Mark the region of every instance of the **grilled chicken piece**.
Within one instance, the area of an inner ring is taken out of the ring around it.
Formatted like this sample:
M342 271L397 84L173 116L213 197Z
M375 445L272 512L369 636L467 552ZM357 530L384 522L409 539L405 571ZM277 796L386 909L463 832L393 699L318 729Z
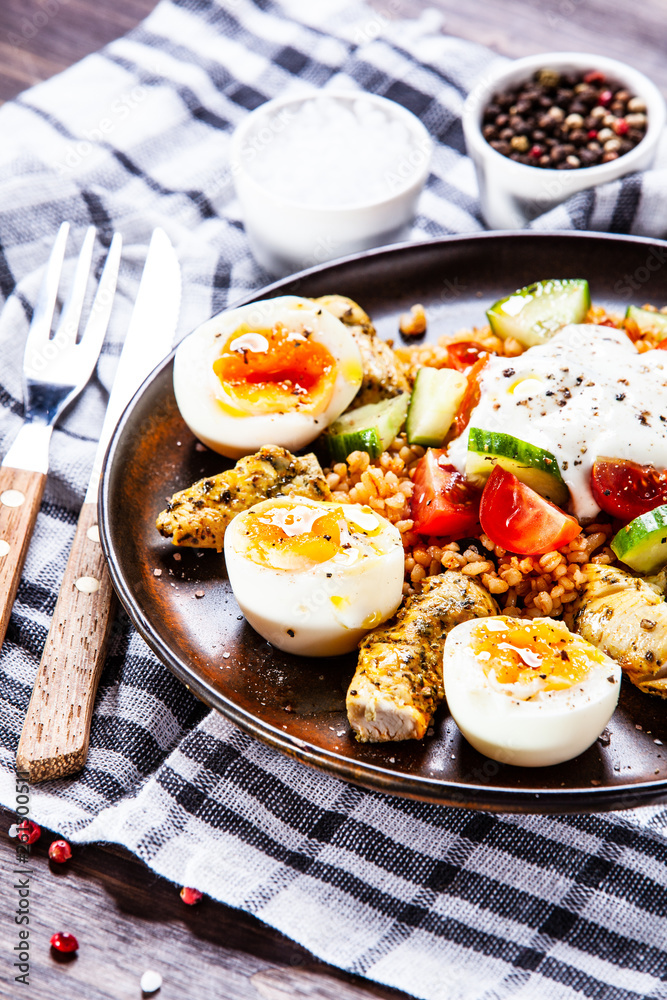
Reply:
M200 480L190 487L174 494L168 501L168 507L159 514L156 523L157 530L176 545L223 550L224 534L227 526L236 514L249 508L263 499L292 494L330 502L332 495L316 456L312 453L298 458L282 447L266 445L255 454L240 459L234 468L214 476Z
M589 564L585 570L587 582L581 595L574 606L572 628L584 638L618 662L633 684L646 693L667 697L667 605L655 586L622 570L603 565Z
M447 632L459 623L475 618L497 615L499 611L495 601L487 591L470 577L456 571L447 571L424 581L423 592L408 599L405 605L391 621L373 630L361 642L357 669L347 693L348 719L360 742L375 742L422 738L444 694L442 678L442 657Z
M338 295L327 295L313 300L319 305L324 307L349 328L360 350L362 358L363 377L361 386L349 409L397 396L411 389L402 364L398 359L389 345L378 336L369 317L357 303L346 297Z

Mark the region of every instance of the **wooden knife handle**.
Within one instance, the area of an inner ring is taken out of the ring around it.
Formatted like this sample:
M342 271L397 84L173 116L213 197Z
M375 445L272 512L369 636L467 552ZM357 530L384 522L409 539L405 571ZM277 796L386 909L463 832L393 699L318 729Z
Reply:
M0 466L0 648L4 640L27 552L46 482L46 474Z
M99 539L96 504L86 503L82 507L73 544L37 675L17 754L17 770L34 782L72 774L82 768L87 756L94 699L102 670L115 604L115 598Z

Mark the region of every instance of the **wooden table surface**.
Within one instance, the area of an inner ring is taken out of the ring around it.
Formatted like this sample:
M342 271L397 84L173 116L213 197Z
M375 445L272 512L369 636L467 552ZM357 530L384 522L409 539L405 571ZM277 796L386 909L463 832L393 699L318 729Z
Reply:
M297 945L250 917L208 899L191 908L182 903L176 887L157 876L125 851L94 846L74 847L74 858L65 866L50 865L46 851L53 836L45 832L34 850L32 893L30 994L44 1000L126 1000L141 996L139 981L144 970L155 968L163 975L162 1000L261 1000L364 1000L405 996L323 965ZM412 16L428 6L443 10L445 32L481 42L510 57L563 48L611 55L634 65L650 75L667 95L667 20L662 0L646 0L640 5L615 0L464 0L371 0L379 17ZM3 0L0 4L0 102L52 75L131 28L155 6L155 0ZM17 903L10 876L15 846L6 834L13 817L4 812L0 821L3 875L0 892L5 918L0 925L4 957L14 948L16 928L8 917ZM58 964L49 953L48 938L56 930L78 930L81 948L76 960ZM18 989L5 993L0 978L0 996L20 996Z

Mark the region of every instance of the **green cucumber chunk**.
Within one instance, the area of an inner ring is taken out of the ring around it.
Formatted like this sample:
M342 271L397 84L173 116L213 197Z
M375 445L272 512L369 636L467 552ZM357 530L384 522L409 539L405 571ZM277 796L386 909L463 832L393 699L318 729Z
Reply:
M585 318L591 303L588 282L582 279L549 279L534 283L497 302L486 312L492 331L501 338L513 337L526 347L545 343L563 326L569 323L581 323Z
M649 512L639 516L633 520L616 534L610 543L612 549L618 558L637 572L643 574L655 573L667 564L667 505L662 505Z
M633 321L642 333L653 331L659 334L662 340L667 336L667 314L656 312L646 309L634 306L628 306L626 313L625 318Z
M430 367L423 367L418 370L413 389L408 410L406 427L408 442L426 447L437 447L441 445L451 425L467 387L467 379L463 373L450 369L438 369Z
M508 434L471 427L469 431L466 476L477 485L484 486L495 464L499 464L522 482L559 507L563 507L568 503L569 491L563 480L556 457L550 452Z
M403 393L397 396L375 403L368 404L343 414L321 435L320 441L329 458L334 461L346 461L349 454L355 451L365 451L373 458L377 458L392 442L400 431L405 420L410 397L408 393Z

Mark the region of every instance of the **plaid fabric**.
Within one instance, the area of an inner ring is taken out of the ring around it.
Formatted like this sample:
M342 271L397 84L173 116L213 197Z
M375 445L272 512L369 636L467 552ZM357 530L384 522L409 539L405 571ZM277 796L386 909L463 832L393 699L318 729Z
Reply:
M615 1000L667 997L667 952L665 948L667 812L656 807L623 814L544 817L486 814L431 806L363 791L313 771L257 743L201 704L160 664L121 614L116 625L95 711L88 765L79 777L32 787L32 817L75 841L111 841L128 846L160 874L259 916L327 961L427 1000L591 997ZM182 261L185 293L178 335L268 280L249 255L226 163L230 133L249 111L270 97L309 85L351 84L393 98L420 115L437 142L433 168L419 207L413 238L481 230L473 169L464 152L459 112L467 89L493 56L478 46L442 36L433 11L412 22L392 22L382 14L335 0L280 4L266 0L165 0L136 31L0 110L0 291L5 306L0 317L0 455L4 453L20 426L22 346L46 259L61 218L71 219L78 239L92 220L107 243L116 228L125 240L118 299L96 377L53 435L50 477L0 663L2 709L1 802L15 806L13 759L93 456L95 442L151 231L157 223L166 228ZM598 229L664 236L667 177L659 170L580 195L533 224L535 228Z

